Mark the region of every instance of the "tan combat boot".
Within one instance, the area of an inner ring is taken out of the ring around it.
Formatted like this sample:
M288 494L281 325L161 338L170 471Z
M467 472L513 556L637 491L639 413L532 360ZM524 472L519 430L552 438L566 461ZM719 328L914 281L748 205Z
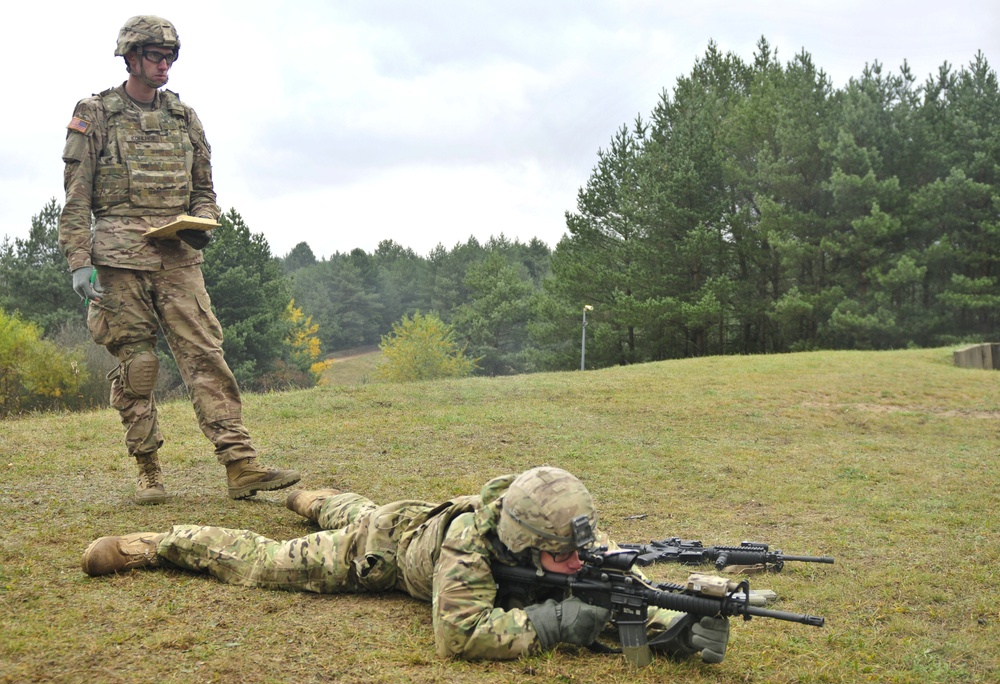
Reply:
M136 456L138 467L138 476L136 482L136 491L134 497L136 503L142 505L153 505L163 503L167 497L162 472L156 451L150 455Z
M286 502L286 507L292 511L314 522L318 519L319 512L326 499L341 493L341 491L336 489L323 489L310 491L304 490L296 490L289 493Z
M254 495L259 491L269 491L285 488L298 482L301 478L300 474L293 470L280 470L266 467L257 463L255 458L248 458L226 464L229 497L233 499L243 499Z
M160 565L157 549L159 542L165 537L165 533L140 532L121 536L111 536L98 538L89 545L83 555L81 565L83 571L90 576L100 576L134 568L153 567Z

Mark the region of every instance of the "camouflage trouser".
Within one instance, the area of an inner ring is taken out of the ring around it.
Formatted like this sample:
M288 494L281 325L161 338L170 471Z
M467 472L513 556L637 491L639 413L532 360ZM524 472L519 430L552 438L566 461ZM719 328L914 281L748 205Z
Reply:
M323 593L364 593L406 588L396 561L396 550L402 534L415 528L412 523L434 508L434 504L416 501L402 501L378 507L369 499L353 493L342 493L327 500L322 507L318 522L324 530L296 539L278 542L245 530L187 525L174 526L158 546L158 555L180 568L207 572L225 583L274 589Z
M88 313L88 326L95 342L103 346L121 362L137 351L154 349L158 330L162 329L193 403L196 416L202 431L214 445L218 461L223 464L254 456L249 433L242 423L242 405L238 385L223 356L221 326L211 310L200 267L195 265L160 271L141 271L97 266L98 276L105 293L100 302L91 302ZM114 376L111 388L111 405L118 410L126 432L126 444L130 455L139 456L153 453L162 445L163 439L158 426L156 404L154 395L138 396L127 389L120 376Z

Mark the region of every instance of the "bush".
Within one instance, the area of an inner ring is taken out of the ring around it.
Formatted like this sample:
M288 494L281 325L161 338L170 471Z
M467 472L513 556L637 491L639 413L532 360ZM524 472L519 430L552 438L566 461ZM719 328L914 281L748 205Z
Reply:
M465 356L463 348L459 348L455 341L452 328L441 321L436 314L421 315L418 311L410 318L405 315L399 323L394 323L392 333L381 337L382 359L373 372L373 379L377 381L403 382L468 376L476 369L476 361Z
M79 358L82 365L86 372L74 396L66 397L62 407L68 410L83 410L109 406L110 383L106 376L117 364L117 360L103 347L94 343L83 319L62 324L50 338L60 349L69 351Z
M22 321L17 315L9 315L0 309L0 417L19 414L25 411L61 407L78 396L81 387L87 380L89 375L79 352L63 350L53 342L42 339L40 329L34 324Z

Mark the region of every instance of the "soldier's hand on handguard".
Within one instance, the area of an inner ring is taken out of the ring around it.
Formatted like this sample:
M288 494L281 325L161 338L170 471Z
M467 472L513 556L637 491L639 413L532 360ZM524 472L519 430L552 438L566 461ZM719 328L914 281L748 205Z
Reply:
M91 266L74 269L72 273L72 283L74 291L84 300L92 300L99 301L104 292L97 277L95 269Z
M207 231L192 229L185 229L177 232L177 237L196 250L202 250L211 242L211 234Z
M540 642L544 648L549 648L559 643L565 643L586 646L594 642L611 617L611 611L606 608L590 605L578 598L573 597L560 602L550 599L544 603L527 606L525 610L538 635Z
M702 660L707 663L721 663L724 659L728 643L730 631L728 617L703 617L685 625L676 635L665 641L661 638L650 644L651 648L678 659L685 659L700 651ZM677 621L690 621L694 616L682 615L674 619L668 627L668 632L676 631Z
M724 659L730 633L729 619L725 617L703 617L691 627L691 634L690 641L696 650L701 650L701 659L707 663L721 663Z

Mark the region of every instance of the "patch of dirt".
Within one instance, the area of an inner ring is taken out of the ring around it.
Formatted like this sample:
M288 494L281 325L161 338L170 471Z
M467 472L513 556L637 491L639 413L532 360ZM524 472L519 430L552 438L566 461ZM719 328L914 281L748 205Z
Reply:
M802 402L801 406L811 408L817 408L841 412L854 411L877 413L892 413L903 412L935 415L945 417L962 417L982 419L992 419L1000 417L1000 411L994 410L951 409L943 407L921 407L886 404L872 404L868 403L848 404L837 404L818 402Z

